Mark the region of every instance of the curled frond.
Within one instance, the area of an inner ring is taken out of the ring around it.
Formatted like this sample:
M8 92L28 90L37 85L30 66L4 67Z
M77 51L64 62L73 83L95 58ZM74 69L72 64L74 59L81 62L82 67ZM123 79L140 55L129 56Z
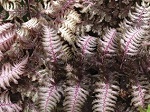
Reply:
M43 42L42 43L45 51L47 55L48 56L50 57L52 62L54 62L59 58L61 57L61 53L60 55L62 47L62 43L60 37L59 37L54 29L48 26L43 26L43 39L42 37Z
M81 49L82 54L84 55L89 54L89 55L93 54L93 52L95 49L97 44L96 41L97 39L95 37L89 36L81 36L83 37L79 37L76 43L77 43L77 44Z
M28 57L22 60L22 61L18 63L13 65L13 66L9 63L7 63L3 64L2 69L0 73L1 73L0 78L0 87L3 87L1 88L6 89L7 86L11 87L10 86L10 82L14 82L16 85L18 83L17 79L20 79L20 74L21 76L24 72L25 65L27 64L28 58Z
M65 90L66 95L65 100L63 104L64 106L65 112L81 112L81 109L87 98L88 92L84 89L81 87L79 83L75 84L77 85L67 87Z
M56 106L59 101L60 101L61 97L61 88L58 87L55 83L53 79L49 79L52 80L45 86L39 88L39 110L42 112L51 112Z
M103 82L99 82L96 84L97 86L96 90L95 88L96 98L93 102L93 112L112 112L116 111L114 109L116 104L117 98L117 97L119 94L119 88L116 82L113 84L110 83L112 82L105 82L107 83Z
M100 39L101 49L103 51L104 55L108 56L115 55L117 54L118 44L118 39L116 35L117 35L117 33L115 29L109 29L105 32L107 33L102 37L104 38Z
M10 99L9 93L6 91L4 92L0 95L0 111L3 112L19 112L23 109L18 105L16 104L11 102Z

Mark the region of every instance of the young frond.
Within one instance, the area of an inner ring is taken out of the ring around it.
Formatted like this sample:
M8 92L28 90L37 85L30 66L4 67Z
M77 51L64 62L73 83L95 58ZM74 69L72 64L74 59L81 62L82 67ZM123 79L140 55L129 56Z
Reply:
M51 79L50 83L49 83L45 86L39 88L39 110L42 112L51 112L56 106L59 101L60 101L61 97L61 88L58 87L55 83L53 79Z
M117 54L118 44L118 39L116 35L117 35L117 33L116 29L109 29L105 32L107 33L102 37L104 38L100 39L100 44L102 44L101 47L102 52L103 50L104 55L108 56L115 55Z
M45 51L48 57L50 57L52 62L56 62L58 58L61 58L61 53L60 55L62 47L62 43L60 38L57 34L57 33L54 29L49 26L43 26L43 39L42 37L43 42L42 43Z
M23 109L21 107L16 104L11 102L10 99L9 93L7 91L3 92L0 96L0 112L19 112Z
M5 87L10 87L10 82L14 82L16 84L19 82L16 80L20 78L20 74L21 76L24 72L25 65L27 64L28 58L28 57L24 59L19 63L13 65L13 66L9 63L7 63L3 64L2 69L0 73L1 73L0 78L0 87L4 88L2 89L8 89Z
M81 109L87 98L88 92L84 89L81 87L79 83L75 84L77 85L67 87L65 90L66 96L65 95L65 100L63 104L65 111L66 112L81 112Z
M93 55L93 52L95 49L97 45L97 38L90 36L81 36L83 37L79 37L76 43L77 43L77 44L80 48L83 55L84 56L87 54L91 55L92 53Z
M126 55L133 56L137 55L139 52L141 45L141 43L143 39L143 34L146 32L142 29L138 28L135 27L133 28L126 29L128 30L123 34L123 38L121 40L121 48L122 48L124 52L124 56Z
M93 102L93 112L113 112L116 110L114 110L116 103L118 94L119 88L117 84L118 83L110 84L108 81L107 83L103 82L99 82L96 84L97 86L96 90L95 88L96 98Z

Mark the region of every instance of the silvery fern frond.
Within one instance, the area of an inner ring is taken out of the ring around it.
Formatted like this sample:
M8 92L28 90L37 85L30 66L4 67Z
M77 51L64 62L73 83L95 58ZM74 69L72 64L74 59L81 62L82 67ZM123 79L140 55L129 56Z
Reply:
M35 18L32 18L26 22L22 24L22 28L25 28L30 30L31 29L36 30L34 29L38 29L39 25L39 23L38 19L34 17Z
M93 102L93 112L112 112L116 111L114 109L116 104L117 98L117 97L119 94L119 88L118 83L117 81L113 81L113 83L111 82L100 82L96 83L96 87L95 91L96 95L96 99Z
M150 97L149 84L148 79L144 76L146 75L139 75L141 76L136 76L136 79L134 83L133 82L131 86L132 88L132 95L133 97L131 101L133 105L137 108L140 107L138 106L144 107L148 105L150 101Z
M127 31L123 34L123 38L121 40L121 48L123 49L124 55L124 56L126 55L130 56L134 56L138 54L140 49L141 45L142 42L144 37L143 36L143 35L145 32L143 29L134 27L135 28L130 28L126 30Z
M129 18L130 18L132 23L131 23L130 27L132 24L133 27L137 26L135 27L140 27L145 24L150 20L150 7L149 3L147 3L143 1L142 3L141 1L141 6L136 3L135 12L133 12L129 11Z
M17 79L20 79L20 74L21 76L24 72L24 70L28 60L28 57L26 57L26 58L22 60L22 61L18 63L13 65L13 66L9 63L7 63L3 64L2 69L0 73L1 74L0 77L0 87L4 88L2 89L8 89L5 87L10 87L10 82L14 82L16 85L18 83Z
M116 55L117 54L118 44L118 40L117 33L116 29L112 28L113 29L109 29L105 32L107 33L102 37L104 38L100 39L99 38L101 46L101 50L103 51L104 55L109 56Z
M11 102L10 99L10 97L8 91L4 91L4 92L0 94L0 112L19 112L23 109L18 105L16 104Z
M13 30L14 26L14 25L10 23L5 23L1 25L0 26L0 49L1 51L5 51L9 50L11 46L14 42L16 38L16 33L14 29Z
M147 3L143 1L143 3L142 1L140 6L137 2L136 4L135 11L129 11L128 15L129 19L125 18L124 20L120 25L122 29L126 28L135 27L141 28L141 26L146 25L147 25L149 20L150 20L150 8L149 3Z
M89 91L87 91L80 86L80 83L75 84L77 85L70 86L65 89L65 95L66 93L65 98L65 99L63 104L65 112L81 112L81 109L87 98L88 92Z
M45 51L47 55L51 60L51 62L56 62L58 58L59 59L61 58L61 54L62 44L60 37L58 36L56 31L52 28L49 26L47 26L43 25L43 36L42 41L43 41L42 43Z
M56 84L55 83L53 79L51 77L49 84L48 82L45 86L39 87L39 96L38 94L39 98L39 110L42 112L51 112L56 106L58 102L59 104L59 102L61 98L61 91L62 91L60 87Z
M97 38L96 37L88 36L81 36L83 37L79 37L76 42L77 44L80 48L83 56L89 55L93 54L95 49L96 49L97 43Z

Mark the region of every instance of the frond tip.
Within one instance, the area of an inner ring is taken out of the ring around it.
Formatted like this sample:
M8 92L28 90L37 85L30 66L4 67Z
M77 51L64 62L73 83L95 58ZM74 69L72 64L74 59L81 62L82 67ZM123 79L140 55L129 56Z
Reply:
M25 65L27 64L28 57L26 58L19 63L18 64L14 64L14 66L13 66L9 63L7 63L3 64L2 69L0 73L1 73L0 78L0 87L3 87L1 88L6 89L7 86L10 87L10 82L14 82L16 85L18 83L17 79L20 79L20 74L21 76L24 72Z

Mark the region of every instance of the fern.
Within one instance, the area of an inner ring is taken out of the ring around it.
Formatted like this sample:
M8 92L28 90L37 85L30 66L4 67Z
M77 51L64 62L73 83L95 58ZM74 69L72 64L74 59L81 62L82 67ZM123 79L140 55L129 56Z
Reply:
M77 85L70 86L65 89L65 94L66 94L64 103L63 104L65 111L66 112L81 112L81 109L83 105L86 100L86 98L88 94L88 92L80 86L80 83L75 84Z
M138 106L144 107L148 102L149 104L150 99L150 95L148 90L149 88L149 83L147 82L147 78L143 75L139 76L136 76L136 80L135 81L132 85L132 95L133 97L132 102L135 107L140 107Z
M22 24L22 28L32 29L36 30L34 29L38 29L39 25L39 22L37 18L31 18L30 20Z
M43 39L42 37L43 42L42 43L45 51L47 55L48 57L49 55L49 59L50 58L52 62L56 62L57 60L57 59L61 58L61 53L60 55L62 47L62 43L59 36L57 35L55 30L52 28L48 26L43 26Z
M111 111L114 112L115 104L116 106L117 96L119 95L118 90L119 92L119 87L117 83L119 82L115 81L111 81L113 80L106 82L100 82L96 83L96 87L95 91L96 95L96 99L93 102L93 112L107 112Z
M10 100L9 93L6 91L4 92L0 95L0 111L3 112L19 112L23 109L18 105L16 104L11 102Z
M126 31L123 35L123 39L121 39L121 48L122 48L124 52L124 56L126 55L133 56L137 55L139 53L139 49L140 49L143 38L144 38L143 35L145 32L143 29L138 28L134 27L135 28L131 28Z
M41 112L50 112L55 108L57 104L60 100L61 98L61 94L60 94L62 90L57 86L52 78L51 78L49 83L44 86L40 87L39 90L39 107Z
M16 38L16 34L14 30L12 30L14 27L13 28L13 24L9 23L5 23L1 25L0 26L0 50L3 51L9 50L11 46L14 42Z
M76 43L77 43L77 44L81 49L82 55L84 56L93 54L94 51L97 45L96 40L98 40L94 37L90 36L81 36L83 37L79 37Z
M25 65L27 64L28 57L24 59L20 62L21 63L15 64L13 66L9 63L7 63L3 64L2 69L0 73L1 73L0 78L0 87L4 88L2 89L8 89L5 87L9 86L10 88L10 82L14 82L16 85L18 83L17 79L20 79L20 74L21 76L24 72Z
M118 39L116 35L117 35L117 33L115 29L109 29L105 32L107 33L102 37L104 38L100 39L100 44L103 44L101 46L102 52L103 50L104 55L109 56L116 55L117 54L118 46L117 47L118 43Z

